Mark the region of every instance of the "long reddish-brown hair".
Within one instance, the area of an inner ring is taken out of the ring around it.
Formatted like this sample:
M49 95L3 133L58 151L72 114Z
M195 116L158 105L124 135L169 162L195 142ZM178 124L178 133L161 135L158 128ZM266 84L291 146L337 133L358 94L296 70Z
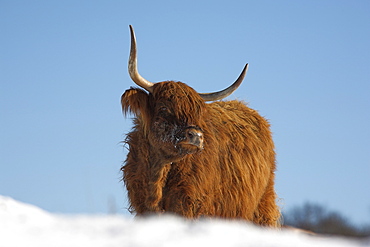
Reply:
M276 196L273 188L274 182L275 158L274 148L268 122L255 111L247 107L242 101L222 101L206 104L195 90L182 83L170 81L156 84L151 95L140 89L128 89L122 97L122 107L125 112L130 111L135 115L133 131L128 134L126 141L130 151L122 170L124 175L123 179L127 187L132 210L139 214L165 211L179 214L187 217L194 218L201 216L215 216L229 218L240 218L266 225L276 225L280 214L275 202ZM155 129L152 125L155 117L156 107L160 104L165 104L175 115L175 120L189 124L199 126L204 133L204 149L198 152L176 158L170 161L164 157L160 157L161 147L166 146L162 140L156 140ZM155 164L151 164L151 160L156 160ZM158 167L152 166L160 163Z

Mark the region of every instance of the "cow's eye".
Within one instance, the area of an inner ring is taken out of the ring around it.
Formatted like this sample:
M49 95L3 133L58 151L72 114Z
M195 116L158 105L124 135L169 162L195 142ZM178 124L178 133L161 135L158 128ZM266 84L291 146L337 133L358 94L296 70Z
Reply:
M158 110L161 112L168 112L168 108L166 107L162 107Z
M161 116L166 116L171 115L171 112L169 108L165 106L163 106L158 109L158 114L163 115Z

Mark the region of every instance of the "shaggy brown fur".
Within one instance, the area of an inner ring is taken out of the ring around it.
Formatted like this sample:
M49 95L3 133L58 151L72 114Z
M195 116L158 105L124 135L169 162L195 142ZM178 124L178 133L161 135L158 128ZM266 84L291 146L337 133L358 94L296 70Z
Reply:
M126 141L129 151L125 164L122 168L123 174L123 180L127 188L131 209L139 215L165 212L174 213L189 218L197 218L201 216L211 216L225 218L244 219L260 225L271 226L277 226L280 213L276 203L276 195L274 189L275 156L274 147L268 122L255 111L247 107L242 101L219 101L206 104L196 91L181 82L166 81L154 84L153 93L149 93L137 88L126 90L121 99L123 113L131 112L135 114L133 130L127 135ZM198 148L191 145L182 145L179 141L177 135L190 126L196 128L202 132L204 137L204 149Z

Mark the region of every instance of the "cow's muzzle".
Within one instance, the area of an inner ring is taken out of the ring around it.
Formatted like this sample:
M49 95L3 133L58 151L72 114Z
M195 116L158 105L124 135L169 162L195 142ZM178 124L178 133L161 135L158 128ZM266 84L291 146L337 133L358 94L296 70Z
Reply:
M185 145L190 145L195 146L200 149L203 149L204 145L203 138L203 133L200 128L194 127L186 127L178 137L178 143L176 144Z

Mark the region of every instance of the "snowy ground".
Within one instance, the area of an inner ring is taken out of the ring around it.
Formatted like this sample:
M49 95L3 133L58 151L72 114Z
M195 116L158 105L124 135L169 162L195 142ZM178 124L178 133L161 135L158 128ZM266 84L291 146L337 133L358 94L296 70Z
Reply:
M96 247L100 246L109 247L118 247L128 246L139 247L174 246L178 247L185 246L224 246L248 246L259 247L266 246L281 247L285 246L304 247L308 246L321 247L343 247L370 246L370 240L364 243L326 237L310 236L304 234L286 230L272 230L264 229L241 222L231 222L216 220L187 221L171 216L155 217L147 219L132 219L121 216L69 215L59 215L46 212L32 205L25 204L14 200L12 198L0 196L0 247L20 247L37 247L80 246Z

